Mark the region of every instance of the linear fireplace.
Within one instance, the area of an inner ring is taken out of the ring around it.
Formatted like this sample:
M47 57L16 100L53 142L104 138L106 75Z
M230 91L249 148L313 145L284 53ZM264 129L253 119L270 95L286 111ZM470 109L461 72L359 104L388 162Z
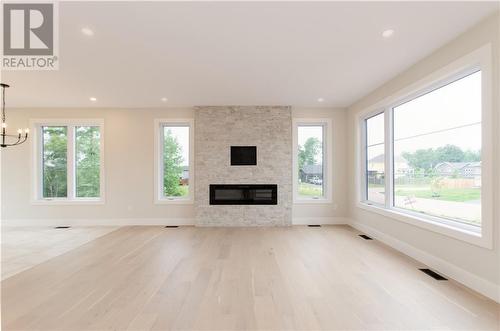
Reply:
M213 205L277 205L277 185L273 184L210 184L210 204Z

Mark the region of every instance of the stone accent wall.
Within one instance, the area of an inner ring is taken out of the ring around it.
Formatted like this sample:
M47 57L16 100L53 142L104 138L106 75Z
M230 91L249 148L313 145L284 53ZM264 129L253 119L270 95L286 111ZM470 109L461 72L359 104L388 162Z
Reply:
M195 204L197 225L206 226L276 226L291 225L292 193L292 129L291 108L286 106L211 106L209 107L195 107ZM278 205L209 205L209 184L278 184ZM230 166L230 148L233 145L257 146L257 166Z

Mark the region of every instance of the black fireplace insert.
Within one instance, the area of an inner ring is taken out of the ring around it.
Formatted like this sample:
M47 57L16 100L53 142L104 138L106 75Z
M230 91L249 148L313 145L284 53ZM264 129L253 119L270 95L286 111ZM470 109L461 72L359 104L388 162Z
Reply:
M277 205L277 184L210 184L210 204L213 205Z

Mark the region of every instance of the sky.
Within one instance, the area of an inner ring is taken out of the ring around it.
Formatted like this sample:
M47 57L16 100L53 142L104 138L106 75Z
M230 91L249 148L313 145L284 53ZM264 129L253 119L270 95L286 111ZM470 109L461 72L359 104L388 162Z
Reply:
M395 155L399 155L403 152L413 152L418 149L435 148L449 144L458 146L463 150L481 150L481 72L479 71L457 81L394 108L394 149ZM369 119L367 123L368 132L367 133L368 145L382 144L384 139L384 123L383 114ZM371 148L373 154L383 154L383 145Z
M318 125L316 126L299 126L298 129L298 144L302 146L303 146L305 142L308 138L313 137L317 138L321 143L323 139L323 130L322 132L323 127Z
M316 138L321 142L323 142L323 126L315 125L317 126L299 126L298 129L298 145L302 147L307 140L308 139L312 137ZM320 152L316 159L316 163L321 164L321 154Z

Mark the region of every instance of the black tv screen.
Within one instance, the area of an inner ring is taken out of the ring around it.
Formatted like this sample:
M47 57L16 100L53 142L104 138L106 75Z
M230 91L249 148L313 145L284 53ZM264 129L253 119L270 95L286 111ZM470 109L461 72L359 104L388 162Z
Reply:
M253 165L257 165L256 146L231 146L231 166Z

